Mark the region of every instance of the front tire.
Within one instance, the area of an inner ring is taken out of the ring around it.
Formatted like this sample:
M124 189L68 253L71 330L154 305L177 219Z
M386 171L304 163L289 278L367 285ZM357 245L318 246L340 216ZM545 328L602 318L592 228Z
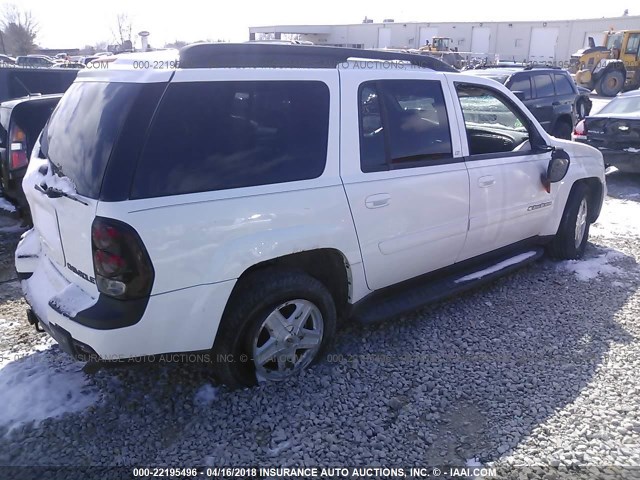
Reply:
M223 383L232 388L252 386L258 381L283 381L295 375L318 359L335 336L337 317L335 303L328 289L318 280L301 271L285 269L268 269L244 279L234 292L225 311L213 348L214 375Z
M596 86L596 92L600 95L610 97L614 97L623 90L625 79L623 72L619 70L610 70L605 73Z
M558 231L553 240L548 246L548 251L551 256L558 259L578 259L582 257L586 248L589 232L589 213L588 188L584 183L579 183L574 186L569 196Z

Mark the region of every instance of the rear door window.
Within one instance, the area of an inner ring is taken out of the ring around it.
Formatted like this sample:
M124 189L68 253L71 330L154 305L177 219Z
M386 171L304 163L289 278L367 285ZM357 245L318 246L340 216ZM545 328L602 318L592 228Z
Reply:
M523 92L523 96L524 100L528 100L532 98L532 92L530 76L528 75L515 75L512 80L509 89L514 92L519 91Z
M534 74L533 77L534 82L536 91L536 97L539 98L546 97L550 97L555 95L554 84L551 75L547 74Z
M569 79L565 75L561 74L554 74L556 94L561 95L574 95L574 90L571 84Z
M361 171L366 172L433 165L452 158L452 149L450 129L441 83L434 80L383 80L364 83L360 88L360 139Z
M272 184L316 178L322 174L326 165L329 113L329 90L326 84L316 81L221 81L217 82L195 82L170 84L164 96L152 126L136 172L132 193L132 198L144 198Z

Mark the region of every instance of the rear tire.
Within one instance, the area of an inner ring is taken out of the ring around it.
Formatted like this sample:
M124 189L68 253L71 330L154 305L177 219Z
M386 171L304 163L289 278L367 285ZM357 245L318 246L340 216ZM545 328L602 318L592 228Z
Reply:
M614 97L623 90L625 79L623 72L619 70L608 70L597 83L596 88L596 92L600 95L610 97Z
M577 119L581 120L585 118L589 115L590 112L590 108L587 102L588 101L583 98L582 98L577 101L576 108Z
M214 374L220 382L232 388L252 386L258 382L257 371L261 374L261 379L268 381L279 381L286 380L319 359L335 336L337 315L334 301L329 291L321 282L302 271L274 268L258 272L243 280L236 288L225 311L212 351L213 356ZM259 362L260 352L265 352L268 346L270 352L276 352L273 360ZM310 341L314 346L308 347Z
M559 259L578 259L582 257L584 253L588 239L590 223L589 222L589 188L583 183L578 183L573 188L569 196L558 231L555 236L552 242L548 245L547 250L552 257Z

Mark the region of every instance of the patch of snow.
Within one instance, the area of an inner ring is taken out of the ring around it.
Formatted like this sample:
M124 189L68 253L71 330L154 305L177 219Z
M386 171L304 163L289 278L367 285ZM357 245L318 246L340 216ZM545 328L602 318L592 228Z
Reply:
M480 467L484 466L482 464L477 457L473 457L475 458L467 459L466 462L466 467L474 468L475 467Z
M63 192L69 194L76 194L76 188L73 182L67 177L62 177L54 173L53 172L53 168L49 167L46 174L43 178L40 183L45 183L48 188L52 188Z
M624 200L613 198L607 198L604 204L598 220L590 228L590 234L601 237L608 238L620 236L636 236L640 235L640 223L638 220L640 217L640 204L635 201Z
M632 153L640 153L640 149L630 147L623 150Z
M292 443L288 440L285 441L277 445L273 448L268 448L267 453L270 456L276 456L291 447Z
M610 250L594 258L578 260L570 260L566 261L561 264L564 269L575 274L578 280L587 281L593 280L601 275L613 275L621 273L620 269L610 264L612 260L623 258L625 256L620 252Z
M82 365L57 348L52 348L56 343L49 335L42 335L40 343L30 346L23 344L12 344L10 350L0 351L0 429L7 429L7 433L22 425L33 421L37 424L47 418L58 417L66 413L80 412L97 403L99 396L98 390L90 384L85 374L81 371ZM16 322L0 321L0 335L12 335L9 330L15 328Z
M485 276L503 269L512 265L517 264L537 254L535 251L530 251L516 256L498 263L495 265L486 269L467 275L461 278L456 280L455 283L459 283L483 278Z
M10 203L7 199L1 196L0 197L0 210L3 210L11 213L16 212L16 209L14 205Z
M19 243L18 242L17 250L19 250L20 255L27 256L39 256L41 249L41 245L39 237L37 233L33 228L23 234Z
M210 384L205 384L199 388L194 397L194 404L201 406L209 406L217 398L217 394L218 390Z
M57 295L50 300L51 304L55 305L58 311L70 318L72 318L76 316L78 312L88 309L97 302L97 298L94 299L78 286L76 284L70 283Z

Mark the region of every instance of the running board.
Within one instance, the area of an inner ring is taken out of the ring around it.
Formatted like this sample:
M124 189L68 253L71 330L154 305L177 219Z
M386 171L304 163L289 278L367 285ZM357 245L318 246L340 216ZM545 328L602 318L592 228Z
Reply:
M414 311L428 304L453 296L470 289L492 281L537 260L545 254L542 247L536 246L517 251L511 251L510 254L470 264L465 268L455 265L434 273L422 276L372 293L354 305L351 314L351 318L362 323L376 323Z

